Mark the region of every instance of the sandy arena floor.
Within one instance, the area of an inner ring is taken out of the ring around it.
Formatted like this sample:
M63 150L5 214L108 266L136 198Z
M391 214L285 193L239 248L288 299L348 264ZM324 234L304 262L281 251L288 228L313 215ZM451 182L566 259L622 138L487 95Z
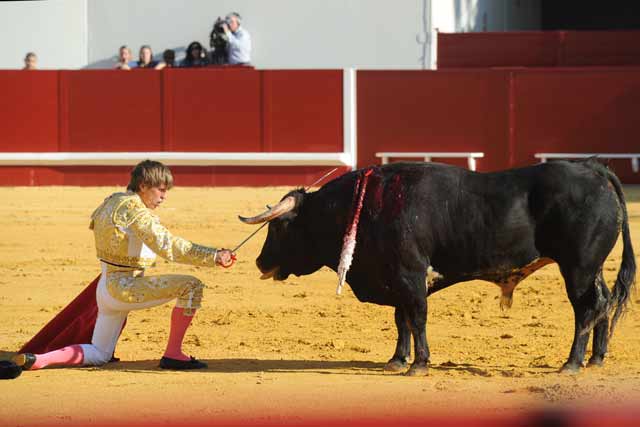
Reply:
M467 282L442 291L429 299L428 334L432 356L430 375L424 379L382 374L382 368L395 349L396 332L391 308L359 303L347 288L341 297L335 296L336 274L327 269L306 277L291 277L285 282L261 281L254 262L266 235L266 229L241 249L237 266L231 270L198 268L160 262L153 273L182 272L196 275L207 283L204 309L199 312L186 338L186 351L209 362L209 369L201 372L167 372L156 368L167 338L171 305L132 313L115 352L123 361L100 368L58 369L27 372L14 381L0 381L0 425L105 424L142 424L177 425L197 421L212 423L298 423L320 418L344 420L486 414L496 415L549 406L615 411L620 407L633 409L640 401L640 314L635 304L618 326L605 367L585 370L576 376L556 373L569 353L573 331L573 316L557 266L548 265L523 282L515 291L513 309L500 312L498 286L485 282ZM120 188L45 187L41 188L0 188L0 351L16 351L98 274L98 266L87 218L104 197ZM238 222L235 215L257 213L268 203L277 202L288 188L175 188L158 214L173 233L203 244L233 247L256 228ZM635 254L640 254L640 188L626 187ZM620 265L620 241L605 264L605 278L611 287Z

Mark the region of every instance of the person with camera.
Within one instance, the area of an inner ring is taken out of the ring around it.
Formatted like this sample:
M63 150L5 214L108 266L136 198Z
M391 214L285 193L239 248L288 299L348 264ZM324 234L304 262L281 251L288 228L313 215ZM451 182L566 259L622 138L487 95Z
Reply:
M251 38L249 32L241 26L241 16L236 12L232 12L226 16L225 21L222 25L229 42L228 51L228 63L232 65L249 65L251 61L251 48L252 50Z

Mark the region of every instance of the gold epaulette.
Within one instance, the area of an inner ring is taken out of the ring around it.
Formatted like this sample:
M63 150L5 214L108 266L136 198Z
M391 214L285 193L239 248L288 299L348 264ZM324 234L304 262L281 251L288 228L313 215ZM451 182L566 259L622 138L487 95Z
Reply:
M131 194L130 196L123 198L113 210L112 221L118 227L127 228L137 219L142 215L150 213L140 198L140 197L135 194Z

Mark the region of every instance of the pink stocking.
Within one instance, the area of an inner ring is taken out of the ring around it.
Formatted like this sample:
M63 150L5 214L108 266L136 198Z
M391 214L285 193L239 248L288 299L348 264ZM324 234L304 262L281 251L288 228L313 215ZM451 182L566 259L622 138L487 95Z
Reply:
M33 370L41 369L50 366L75 366L83 364L84 355L81 345L72 345L43 354L36 354L36 360L30 369Z
M185 361L191 359L183 353L181 348L183 339L188 328L194 316L186 316L183 308L174 307L171 317L171 327L166 350L163 356L173 359Z

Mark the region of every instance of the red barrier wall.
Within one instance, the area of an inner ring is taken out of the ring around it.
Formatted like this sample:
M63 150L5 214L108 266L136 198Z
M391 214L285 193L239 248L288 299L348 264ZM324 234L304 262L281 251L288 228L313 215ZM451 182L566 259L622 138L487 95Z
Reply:
M485 151L485 158L477 160L478 170L482 171L500 169L508 163L507 143L508 133L508 87L506 73L487 70L474 72L462 71L359 71L357 76L358 166L381 163L374 153L382 151L420 152L429 151ZM466 165L465 160L435 159L450 164Z
M166 70L165 77L165 149L176 151L209 151L232 152L240 151L271 152L342 152L342 73L334 70L312 71L261 71L237 69Z
M259 71L248 69L207 69L121 72L111 70L87 71L0 72L0 86L8 102L0 103L0 124L4 131L0 138L0 151L301 151L342 151L342 71ZM535 152L638 152L640 129L637 124L637 107L640 103L640 67L581 68L491 69L423 71L358 71L357 85L358 166L381 163L374 155L379 151L483 151L486 157L478 160L478 170L487 171L535 163ZM329 168L319 167L176 167L176 181L181 185L305 185ZM109 185L125 183L129 167L0 167L0 185ZM629 160L612 162L624 182L640 183L640 173L632 173ZM465 160L436 159L465 167Z
M165 114L165 120L169 128L166 133L166 145L172 151L212 151L216 152L263 151L261 99L262 95L261 72L250 69L176 69L165 72L165 92L167 107Z
M343 148L342 97L342 70L295 70L259 71L249 68L196 69L136 70L129 73L111 70L43 71L34 72L0 71L0 88L6 101L0 104L1 119L6 130L2 136L1 151L124 151L313 152L341 152Z
M553 66L558 65L558 53L559 37L557 32L485 32L477 33L438 33L437 46L437 69L481 67L526 66Z
M66 123L61 133L60 144L60 151L93 152L161 151L162 112L160 74L151 70L142 70L130 73L116 72L109 70L88 70L84 71L60 71L61 92L60 103L62 115L61 121Z
M536 164L535 152L639 152L640 128L637 117L640 103L640 66L603 69L544 69L441 71L358 71L358 162L360 167L381 162L373 156L379 151L421 152L482 151L486 157L477 161L478 170L487 171ZM616 160L611 163L624 183L640 183L640 173L632 173L630 160ZM465 166L465 160L434 159L441 162Z
M562 65L573 66L600 65L640 65L640 31L609 31L605 32L585 31L564 32L562 59Z
M640 31L533 31L527 32L448 33L438 33L438 46L437 69L479 67L510 67L523 66L530 67L569 66L640 65Z
M284 186L298 187L310 185L334 167L327 166L257 167L216 166L206 167L171 166L175 184L179 186ZM119 186L126 187L129 181L129 174L132 168L127 166L86 166L46 167L40 166L30 167L0 167L0 185L11 186L38 186L42 185L99 186ZM330 178L335 178L350 170L348 167L340 167Z
M0 93L2 97L0 104L0 152L25 151L32 151L53 152L58 151L59 113L58 109L59 75L58 71L40 71L36 72L14 71L2 71L0 79Z
M6 102L0 103L0 124L4 130L0 138L0 151L35 152L57 151L84 152L146 152L150 151L221 152L343 152L342 70L278 70L260 71L250 68L208 68L197 69L134 70L130 72L106 70L58 71L0 71L0 90ZM328 168L302 167L238 167L177 168L176 180L191 185L290 185L304 185ZM127 180L128 167L24 167L0 167L0 185L114 185Z
M263 110L265 114L265 143L267 151L294 152L304 151L315 152L343 152L343 107L342 102L343 82L341 73L323 70L301 70L295 71L264 71L264 87Z
M513 71L512 76L512 118L514 125L511 141L513 167L530 164L536 152L640 152L640 127L638 123L638 108L640 104L640 68L623 67L618 69L599 70L581 69ZM612 163L616 171L624 182L640 182L640 173L632 173L630 160L617 160Z

